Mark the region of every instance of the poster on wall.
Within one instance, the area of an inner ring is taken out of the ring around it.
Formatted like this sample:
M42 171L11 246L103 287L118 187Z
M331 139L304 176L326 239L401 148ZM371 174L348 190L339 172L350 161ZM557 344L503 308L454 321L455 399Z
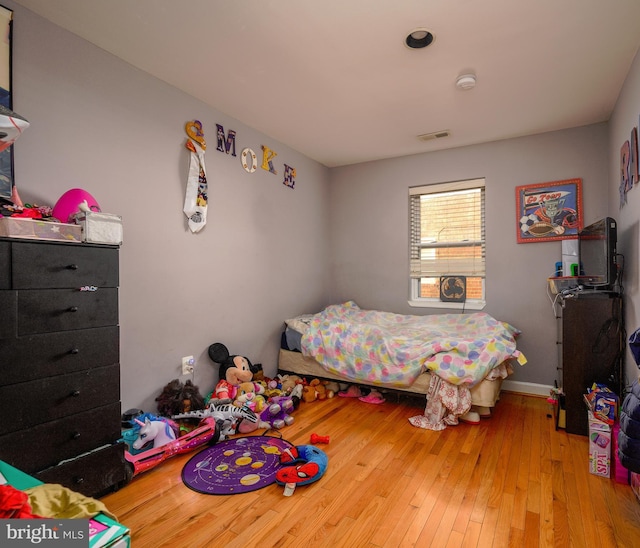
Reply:
M12 10L0 5L0 105L12 110L11 83L11 52ZM13 178L13 145L0 152L0 197L10 199L12 194Z
M530 185L516 186L517 243L540 242L576 238L583 225L582 202L582 179L571 179Z

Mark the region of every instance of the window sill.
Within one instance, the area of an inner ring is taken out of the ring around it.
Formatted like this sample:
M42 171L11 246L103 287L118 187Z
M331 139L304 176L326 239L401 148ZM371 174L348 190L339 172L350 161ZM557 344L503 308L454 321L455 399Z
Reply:
M422 299L418 300L409 300L408 303L411 307L422 308L434 308L458 310L482 310L486 305L486 301L468 301L464 303L444 302L434 299Z

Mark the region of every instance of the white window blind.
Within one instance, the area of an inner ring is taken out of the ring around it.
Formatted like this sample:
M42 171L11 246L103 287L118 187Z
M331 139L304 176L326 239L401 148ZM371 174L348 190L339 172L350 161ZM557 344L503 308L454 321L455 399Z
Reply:
M484 278L485 272L484 179L473 180L416 187L410 189L410 278L435 278L445 275L459 275Z

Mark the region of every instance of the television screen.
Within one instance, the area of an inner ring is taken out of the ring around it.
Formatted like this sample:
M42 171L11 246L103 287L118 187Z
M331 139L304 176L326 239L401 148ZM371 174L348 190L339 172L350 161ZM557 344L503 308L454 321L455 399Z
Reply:
M579 234L579 252L581 283L586 287L609 290L613 288L617 277L616 256L617 233L615 220L608 216L586 227Z

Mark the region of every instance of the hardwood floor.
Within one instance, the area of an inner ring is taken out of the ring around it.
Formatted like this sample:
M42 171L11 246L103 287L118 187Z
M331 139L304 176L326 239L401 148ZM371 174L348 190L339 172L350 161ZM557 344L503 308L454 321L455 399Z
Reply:
M330 437L330 444L320 446L329 456L328 470L320 482L297 488L292 497L285 497L281 488L275 484L251 493L228 496L199 495L181 483L181 469L194 453L180 455L135 478L128 486L101 499L120 521L132 529L132 547L286 546L417 547L497 546L626 547L640 546L640 506L629 486L588 473L588 438L555 430L548 403L544 399L504 392L491 418L476 426L462 424L437 433L412 427L407 419L422 412L422 400L403 398L376 406L346 397L304 404L294 414L295 422L281 431L284 438L296 445L309 444L311 432Z

